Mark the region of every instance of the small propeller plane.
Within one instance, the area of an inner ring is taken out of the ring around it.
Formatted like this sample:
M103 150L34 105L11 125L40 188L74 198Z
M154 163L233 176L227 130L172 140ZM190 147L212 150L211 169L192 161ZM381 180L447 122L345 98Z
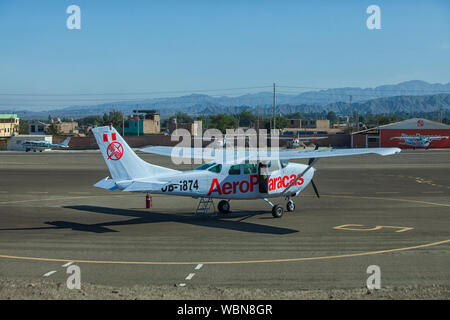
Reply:
M438 141L450 138L447 136L422 136L418 133L414 136L409 136L405 134L403 134L399 137L391 137L390 140L401 140L400 144L406 145L410 146L414 148L423 148L428 149L433 141L438 140Z
M319 158L368 154L372 153L384 156L399 153L399 148L332 149L320 150L296 150L271 152L251 151L240 151L232 149L184 148L158 146L140 149L144 152L167 156L179 156L185 158L186 154L192 159L207 159L212 160L192 170L186 171L180 171L151 164L139 158L112 126L108 125L92 129L101 152L111 175L98 182L93 186L109 190L121 190L125 192L137 192L183 196L200 198L199 208L202 203L213 203L212 199L220 199L218 206L219 212L223 214L230 212L230 199L261 199L271 205L273 217L278 218L283 215L284 209L281 205L272 203L269 199L283 196L286 200L286 210L290 212L295 211L295 203L291 198L297 195L311 184L318 198L320 196L313 180L315 169L311 166ZM309 159L308 164L290 163L290 159Z
M41 141L37 140L33 141L25 140L22 144L25 148L25 152L31 151L35 151L33 152L39 151L41 152L46 149L63 148L68 148L71 137L67 137L62 143L54 144L50 143L46 141Z
M325 139L328 137L301 137L297 136L292 138L290 137L280 137L280 139L287 139L289 140L287 146L289 148L293 148L293 149L297 148L302 147L305 149L307 146L305 143L315 144L314 143L316 140Z

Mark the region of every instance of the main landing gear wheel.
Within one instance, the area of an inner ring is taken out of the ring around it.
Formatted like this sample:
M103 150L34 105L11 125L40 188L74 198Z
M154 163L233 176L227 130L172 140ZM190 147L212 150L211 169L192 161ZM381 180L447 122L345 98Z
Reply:
M280 205L276 205L272 207L272 216L275 218L281 218L283 214L283 209Z
M288 212L291 212L295 211L295 203L291 200L289 200L286 205L286 208Z
M218 209L221 214L226 214L230 212L230 206L229 202L225 200L221 200L218 205Z

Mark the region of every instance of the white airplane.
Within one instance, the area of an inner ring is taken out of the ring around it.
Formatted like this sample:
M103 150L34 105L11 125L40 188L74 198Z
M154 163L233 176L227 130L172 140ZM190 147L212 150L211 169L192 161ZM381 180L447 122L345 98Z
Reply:
M290 137L280 137L280 139L289 139L287 147L290 148L297 148L301 146L301 147L306 148L306 146L305 142L309 142L313 144L316 140L325 139L328 137L301 137L297 136L292 138Z
M268 199L278 197L286 197L286 211L295 211L295 204L291 198L297 195L311 183L318 198L319 194L313 180L315 169L311 166L318 158L367 154L392 155L400 152L400 148L384 148L313 150L301 150L282 151L265 154L261 151L246 151L191 148L163 147L151 147L140 150L146 152L160 155L173 156L175 150L181 151L181 156L188 155L193 159L213 159L213 161L200 165L197 169L186 171L180 171L147 163L137 156L115 129L110 125L92 129L101 152L111 174L111 178L107 177L98 182L94 186L109 190L121 190L125 192L137 192L183 196L201 198L197 212L203 202L212 203L212 199L222 199L218 204L218 211L224 214L230 212L230 199L262 199L272 206L272 216L281 217L284 211L283 206L273 203ZM308 164L289 163L289 159L309 159ZM226 155L226 160L231 155L234 160L225 162L222 152ZM253 162L255 154L257 159Z
M67 137L62 143L54 144L51 143L46 141L41 141L37 140L33 141L25 140L22 144L25 148L25 152L31 151L35 151L33 152L39 151L41 152L46 149L63 148L67 148L71 138Z
M400 140L404 141L399 144L408 145L414 148L421 147L427 149L430 145L432 141L437 140L439 141L444 139L448 139L450 137L446 136L423 136L418 133L414 136L409 136L405 134L401 134L401 136L399 137L391 137L390 140Z

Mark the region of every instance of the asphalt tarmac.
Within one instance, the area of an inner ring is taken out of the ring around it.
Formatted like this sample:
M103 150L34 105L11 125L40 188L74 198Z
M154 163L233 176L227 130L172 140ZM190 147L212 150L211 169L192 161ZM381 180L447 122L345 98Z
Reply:
M317 170L314 179L321 195L318 200L310 186L296 199L296 211L277 219L272 217L268 204L261 200L231 201L232 213L226 216L193 216L199 200L165 195L153 195L151 210L145 209L145 195L106 191L91 186L109 174L101 155L97 151L75 152L65 151L37 153L0 152L0 277L29 281L44 279L61 283L66 283L68 265L80 266L82 283L123 287L161 285L184 287L270 288L283 290L364 288L368 277L367 268L372 265L380 266L382 286L411 286L450 285L450 150L415 150L388 157L373 155L320 159L315 166ZM138 154L144 159L155 164L175 167L168 158L146 154ZM284 198L275 202L285 204Z

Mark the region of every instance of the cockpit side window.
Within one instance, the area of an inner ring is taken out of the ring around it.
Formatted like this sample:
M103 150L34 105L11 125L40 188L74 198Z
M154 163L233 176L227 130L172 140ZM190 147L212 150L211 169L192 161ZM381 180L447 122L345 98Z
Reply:
M195 170L206 170L216 164L215 162L211 163L206 163L194 169Z
M218 164L214 166L213 166L210 168L208 170L215 173L220 173L222 169L222 164Z
M288 166L289 162L288 160L281 160L280 163L282 168L284 168Z

